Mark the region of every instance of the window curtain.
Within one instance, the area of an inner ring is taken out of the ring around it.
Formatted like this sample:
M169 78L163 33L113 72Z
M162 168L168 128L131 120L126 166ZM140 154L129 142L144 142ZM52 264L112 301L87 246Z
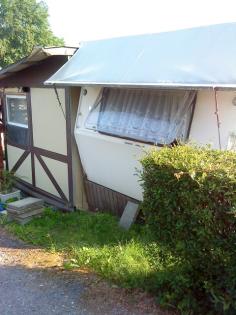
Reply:
M149 90L145 90L106 88L104 90L97 125L97 130L101 132L110 134L158 144L168 144L177 139L185 140L187 136L192 114L194 100L196 95L196 91L185 91Z

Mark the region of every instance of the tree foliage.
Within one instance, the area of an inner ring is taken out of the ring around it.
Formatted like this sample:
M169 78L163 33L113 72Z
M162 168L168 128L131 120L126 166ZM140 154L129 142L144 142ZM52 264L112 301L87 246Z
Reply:
M53 35L48 20L48 9L44 1L28 0L0 0L0 67L4 67L20 59L30 53L35 46L52 46L63 45L63 40Z

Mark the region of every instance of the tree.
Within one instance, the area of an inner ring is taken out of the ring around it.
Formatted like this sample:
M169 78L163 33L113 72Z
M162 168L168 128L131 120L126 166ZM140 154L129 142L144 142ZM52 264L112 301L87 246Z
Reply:
M35 46L59 46L64 44L64 40L57 37L52 33L48 20L48 8L44 1L30 0L0 0L0 67L4 67L16 61L29 54Z

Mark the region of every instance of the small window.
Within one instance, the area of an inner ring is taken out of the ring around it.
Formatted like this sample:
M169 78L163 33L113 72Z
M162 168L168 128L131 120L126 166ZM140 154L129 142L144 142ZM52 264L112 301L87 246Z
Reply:
M96 103L90 113L84 126L89 129L94 129L99 132L108 134L114 136L133 139L139 141L160 144L169 144L176 140L187 140L188 133L191 120L196 93L195 91L167 90L141 89L127 89L105 88L99 102Z
M12 144L19 145L27 146L29 143L28 119L27 106L27 100L25 95L7 95L6 98L6 102L7 124L7 142Z
M7 113L7 123L16 126L26 128L28 128L28 120L27 107L27 103L26 96L22 95L9 95L6 97Z
M97 125L100 112L100 108L101 104L99 103L95 104L94 105L90 112L88 118L87 116L86 124L86 128L89 129L97 130Z
M101 104L105 94L104 91L105 90L101 90L98 96L98 97L93 105L89 107L89 114L85 122L85 127L88 129L97 130L98 121L100 113Z

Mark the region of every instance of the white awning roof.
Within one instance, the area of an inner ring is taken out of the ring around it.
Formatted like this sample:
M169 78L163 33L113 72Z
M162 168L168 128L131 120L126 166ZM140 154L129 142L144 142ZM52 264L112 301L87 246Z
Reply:
M120 86L154 87L191 88L207 88L211 87L232 88L236 88L236 23L229 23L163 33L133 36L87 42L82 43L80 48L70 60L50 78L45 82L46 84L69 85L76 85L80 86L87 85Z

